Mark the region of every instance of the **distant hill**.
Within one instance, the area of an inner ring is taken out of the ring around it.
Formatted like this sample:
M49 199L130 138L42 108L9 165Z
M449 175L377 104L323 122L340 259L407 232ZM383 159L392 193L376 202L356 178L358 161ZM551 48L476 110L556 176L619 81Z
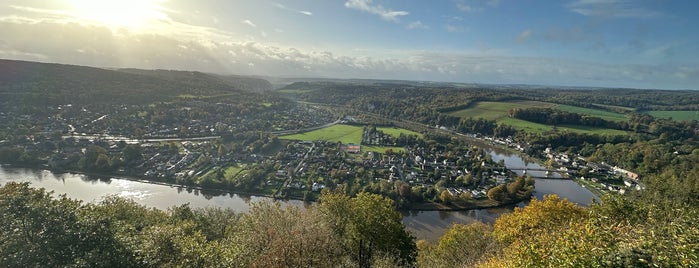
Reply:
M192 71L162 70L149 70L126 68L128 69L120 69L117 71L148 76L189 85L195 88L202 88L215 89L224 92L232 89L241 90L252 92L272 91L272 84L268 81L263 79L245 76L229 75L223 75L209 74L200 72Z
M228 76L220 75L216 75L216 76L232 86L239 88L243 90L254 92L259 92L272 91L274 88L270 81L260 78L251 77L234 75L226 75Z
M200 95L212 95L236 93L245 94L252 94L245 91L254 91L260 88L264 89L272 87L269 82L257 78L217 76L196 72L155 70L155 71L134 69L112 70L90 67L70 65L10 60L0 60L0 100L11 102L15 101L28 104L95 103L146 103L161 100L166 100L183 94Z

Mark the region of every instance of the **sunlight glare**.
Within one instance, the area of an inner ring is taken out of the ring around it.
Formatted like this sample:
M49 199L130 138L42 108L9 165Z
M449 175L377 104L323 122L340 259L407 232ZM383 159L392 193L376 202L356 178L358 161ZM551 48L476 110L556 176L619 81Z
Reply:
M139 29L154 21L167 18L163 8L159 5L164 0L69 0L72 8L80 19L90 22L100 23L110 27L122 27L132 29Z

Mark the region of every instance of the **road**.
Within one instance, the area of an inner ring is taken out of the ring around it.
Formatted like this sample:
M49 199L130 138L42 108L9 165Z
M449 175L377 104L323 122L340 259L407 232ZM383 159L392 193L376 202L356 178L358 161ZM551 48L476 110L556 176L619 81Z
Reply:
M306 132L320 129L324 128L338 124L342 121L339 117L336 121L319 126L309 128L292 130L276 131L270 133L280 136L278 135L288 135Z

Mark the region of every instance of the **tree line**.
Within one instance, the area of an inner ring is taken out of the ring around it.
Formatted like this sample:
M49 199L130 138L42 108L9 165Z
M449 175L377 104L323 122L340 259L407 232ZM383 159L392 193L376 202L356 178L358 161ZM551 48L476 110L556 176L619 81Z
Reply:
M550 108L527 108L525 109L519 108L517 109L510 109L508 112L508 116L515 118L538 123L550 125L576 125L603 128L620 129L620 126L616 122L605 120L601 118L592 116L587 116L576 113L568 112Z
M601 203L594 203L587 209L553 195L545 196L542 200L532 199L528 205L501 216L492 225L479 222L453 225L434 243L423 240L416 241L405 229L392 201L378 195L362 193L353 198L340 194L324 194L319 204L306 209L266 202L252 204L248 212L237 212L220 208L192 209L188 205L174 206L164 211L143 206L123 198L110 196L97 203L85 203L30 187L28 183L10 182L0 188L0 222L4 228L0 228L0 266L7 267L253 267L554 267L694 267L699 265L699 228L695 224L699 211L693 206L666 202L646 203L619 197L605 196Z

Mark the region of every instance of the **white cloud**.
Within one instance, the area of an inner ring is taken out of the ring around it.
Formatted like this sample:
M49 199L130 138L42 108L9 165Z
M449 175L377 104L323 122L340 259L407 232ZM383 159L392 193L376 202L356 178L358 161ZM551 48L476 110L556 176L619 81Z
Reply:
M596 17L617 18L655 18L664 15L660 12L648 9L642 6L640 1L616 0L577 0L569 3L567 6L570 11L586 16Z
M458 9L463 12L469 13L474 12L478 12L483 11L483 8L475 7L466 4L462 2L458 2L460 3L457 3L457 9Z
M243 20L241 23L248 25L254 28L258 27L257 26L256 24L249 20Z
M518 35L517 40L518 42L522 43L527 41L531 36L533 32L531 29L528 29L523 31Z
M457 33L464 32L468 30L468 28L461 26L457 25L447 24L446 26L445 24L445 29L449 32L453 33Z
M288 7L280 3L275 3L277 2L273 3L275 7L286 10L301 14L308 16L312 16L313 14L312 12L303 10L299 10L291 8Z
M419 20L417 21L412 22L405 27L408 29L412 29L410 30L417 29L429 29L429 26L424 24L420 21Z
M668 57L673 55L674 44L665 44L663 45L662 45L645 50L642 54L642 56L652 58L663 58Z
M477 1L471 0L470 1L464 0L456 0L455 3L458 10L465 13L471 13L482 12L489 8L497 8L500 4L500 0Z
M459 16L452 16L447 18L447 20L450 22L459 22L463 21L463 18Z
M630 87L695 88L699 83L699 70L694 65L670 64L643 65L637 64L608 64L536 57L514 57L496 48L486 53L475 48L469 51L449 52L404 51L387 49L378 53L355 53L351 51L314 49L273 45L261 41L241 40L238 34L171 21L165 22L169 27L147 32L115 31L107 27L76 23L66 23L58 18L30 18L15 16L0 19L0 57L5 58L86 65L90 66L177 69L232 74L319 77L394 79L494 83L510 83ZM544 34L527 29L520 33L520 37L530 38ZM665 46L647 52L648 56L661 55L669 50ZM467 30L453 25L454 30Z
M345 7L362 11L366 12L371 14L378 15L383 19L388 21L397 22L399 17L411 14L407 11L395 11L387 9L380 5L373 5L372 0L349 0L344 3Z

